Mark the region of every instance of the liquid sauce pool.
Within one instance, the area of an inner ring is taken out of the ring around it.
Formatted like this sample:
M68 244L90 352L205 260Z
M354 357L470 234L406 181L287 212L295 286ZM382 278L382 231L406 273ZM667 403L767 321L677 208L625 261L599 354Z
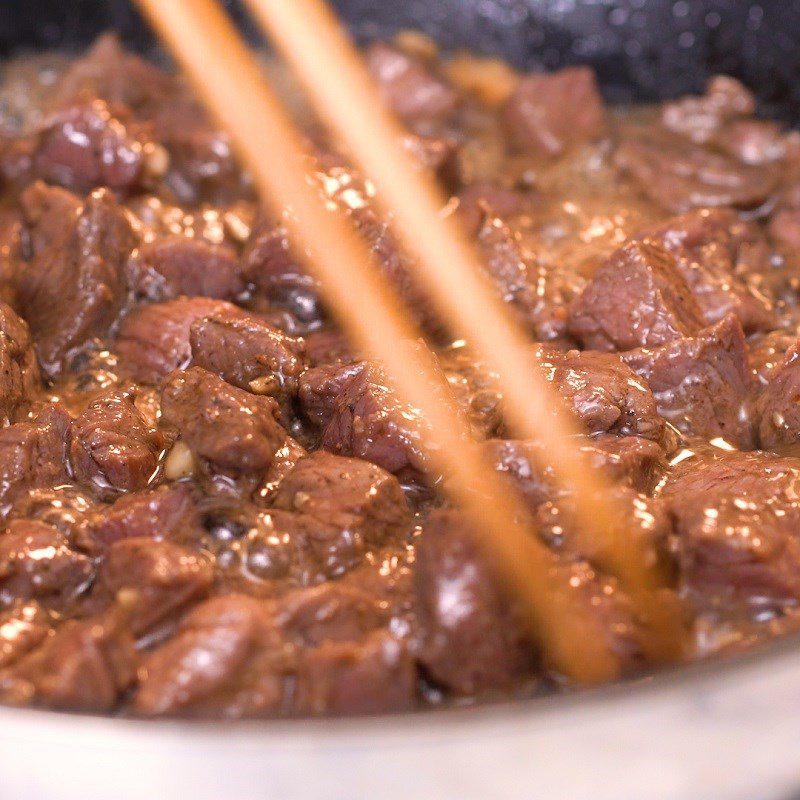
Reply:
M556 670L477 548L461 511L448 505L419 445L422 419L395 397L382 364L362 360L337 330L281 221L261 210L224 134L212 125L181 80L129 54L108 34L77 60L49 54L8 62L0 89L0 701L8 704L151 717L276 717L379 713L578 689ZM624 527L664 576L664 600L679 609L684 661L730 656L797 629L800 593L800 360L797 306L800 241L800 137L756 116L748 88L723 75L712 80L703 96L681 98L658 107L607 109L587 68L522 76L501 62L460 54L441 58L430 41L408 33L364 52L386 102L405 125L402 143L421 169L435 174L496 291L530 336L530 369L540 369L581 424L580 445L590 464L610 479ZM612 655L620 679L659 669L647 645L647 621L624 589L585 549L593 533L574 529L574 497L556 485L550 466L559 455L508 437L497 377L448 332L411 276L413 265L375 201L375 189L323 132L279 66L264 64L306 131L312 177L331 211L348 215L424 331L440 365L442 389L499 472L521 492L575 602Z

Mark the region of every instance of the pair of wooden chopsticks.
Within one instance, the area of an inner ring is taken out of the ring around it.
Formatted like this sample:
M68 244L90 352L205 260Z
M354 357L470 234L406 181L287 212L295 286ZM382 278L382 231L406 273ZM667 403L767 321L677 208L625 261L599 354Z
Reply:
M264 200L287 222L296 241L304 243L309 268L319 280L327 303L357 347L385 363L399 397L417 407L432 427L427 450L436 466L453 477L449 491L470 516L479 544L493 557L499 574L520 599L525 618L540 640L551 663L566 675L585 683L615 676L619 667L603 636L581 608L550 551L529 533L531 521L525 507L483 460L464 425L437 392L433 363L396 344L420 335L348 221L325 208L306 176L305 154L300 135L265 80L264 74L215 0L137 0L183 66L210 110L228 132ZM665 658L675 653L677 638L673 620L654 599L658 578L609 505L603 481L587 467L570 437L577 429L525 351L525 339L508 317L458 232L438 215L444 202L432 184L418 173L398 145L400 129L383 107L357 55L336 21L320 0L248 0L248 5L304 83L321 116L334 128L378 188L378 196L391 212L406 246L420 257L419 278L452 330L463 336L500 375L510 424L518 436L538 439L553 456L556 475L578 498L579 524L597 534L597 551L633 596L655 632L653 656Z

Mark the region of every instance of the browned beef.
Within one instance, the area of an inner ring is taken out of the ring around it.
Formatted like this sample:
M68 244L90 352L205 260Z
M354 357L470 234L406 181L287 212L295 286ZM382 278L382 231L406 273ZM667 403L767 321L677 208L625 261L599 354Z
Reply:
M396 114L408 122L418 124L440 122L450 116L457 106L459 99L454 89L436 73L435 68L418 57L387 43L375 42L367 49L366 58L367 66L377 81L384 99Z
M57 709L103 712L112 710L125 690L132 684L135 676L137 659L132 640L117 611L113 610L99 617L63 623L51 637L0 674L0 696L7 702L19 704L38 704Z
M244 595L229 595L210 599L199 605L183 620L176 634L144 659L141 672L141 684L133 700L133 712L147 716L199 716L211 714L229 718L251 717L273 714L282 708L284 692L284 672L287 666L287 653L269 607L262 602Z
M681 338L660 347L641 349L623 354L622 359L649 384L655 397L659 413L683 433L708 439L721 437L736 447L747 449L753 446L752 429L747 415L746 402L753 383L744 336L738 319L730 314L717 324L690 337Z
M570 306L568 330L585 348L609 351L658 346L677 338L694 334L703 326L702 312L670 253L659 246L644 241L628 243L610 257L598 270L585 290Z
M5 424L18 420L23 416L40 385L40 376L28 326L14 311L10 306L0 302L0 423Z
M0 537L0 602L9 603L16 599L28 600L36 599L46 604L62 609L87 587L94 575L94 568L90 558L72 549L66 537L54 527L36 520L13 520Z
M75 214L61 219L61 231L48 246L37 252L19 275L18 294L22 313L29 325L43 371L49 377L55 377L62 371L65 360L94 337L105 336L123 308L127 290L123 265L136 244L136 237L124 212L108 190L98 189L86 198Z
M519 150L546 156L558 156L575 145L600 139L605 135L607 128L606 114L593 71L585 67L570 67L551 74L530 74L521 81L504 108L504 119L511 142Z
M203 597L210 589L214 580L213 562L195 550L168 541L154 542L150 537L133 537L120 540L110 546L98 573L99 590L114 598L120 592L127 592L126 604L130 606L130 627L137 636L150 629L163 620L170 617L189 604Z
M244 314L237 307L225 301L199 297L184 297L162 303L136 306L123 320L119 329L116 344L123 370L137 381L156 385L173 370L187 366L191 358L190 329L193 322L211 315L236 316Z
M77 481L91 486L102 495L113 494L120 491L134 491L145 488L155 475L160 453L166 444L160 432L150 429L128 394L121 392L114 392L103 396L92 402L87 409L72 422L68 437L68 451L73 474Z
M787 354L798 342L798 337L789 331L777 330L755 337L750 338L748 342L751 367L759 385L764 385L769 382L779 366L783 363Z
M0 671L10 666L43 641L47 636L51 628L47 612L35 601L16 601L7 609L0 612Z
M754 406L754 419L758 442L762 448L773 449L796 443L800 437L800 352L796 341L776 363L769 375L767 383L757 397Z

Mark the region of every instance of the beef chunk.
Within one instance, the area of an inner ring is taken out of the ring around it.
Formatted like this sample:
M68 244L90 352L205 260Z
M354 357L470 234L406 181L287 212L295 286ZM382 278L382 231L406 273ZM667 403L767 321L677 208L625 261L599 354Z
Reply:
M40 384L39 371L27 324L5 303L0 302L0 424L7 424L22 417Z
M227 595L207 600L196 608L184 619L175 635L145 658L141 672L141 685L134 698L133 711L144 716L202 716L211 714L228 718L251 717L274 713L281 708L283 699L283 673L287 666L283 644L268 607L263 603L245 595Z
M335 453L363 458L396 473L411 470L414 474L426 472L428 461L421 447L421 440L426 424L418 409L401 402L390 385L390 379L382 365L375 362L363 361L347 365L333 365L310 369L302 375L299 384L299 397L304 410L310 419L322 429L321 447ZM461 413L444 376L440 374L442 398L451 404L454 415ZM425 345L413 344L415 348Z
M397 478L377 466L361 460L334 456L320 450L303 458L280 484L273 500L274 510L271 521L277 532L283 532L294 545L299 555L303 582L313 581L317 575L335 576L359 563L367 550L391 541L404 540L411 527L411 514ZM293 512L289 517L281 512Z
M455 90L436 73L433 67L420 58L392 45L377 41L367 49L366 58L367 66L377 81L383 96L389 106L399 117L411 123L441 122L451 115L457 106L459 98Z
M323 329L312 333L304 337L309 364L313 367L338 363L342 364L351 363L356 360L347 338L340 332L330 329Z
M570 308L568 331L587 348L597 350L627 350L639 347L653 347L696 332L703 326L702 312L675 263L675 259L663 248L645 241L629 243L613 254L596 272L591 282Z
M457 195L458 205L456 211L467 232L472 235L477 234L486 217L496 217L506 220L528 211L533 204L530 193L506 187L499 183L486 181L478 181L463 188Z
M664 104L662 111L662 122L669 129L688 137L696 142L703 143L712 139L726 122L745 116L753 115L755 108L755 98L751 92L736 79L720 74L710 80L705 95L684 97Z
M593 71L586 67L570 67L551 74L532 74L522 79L505 105L504 118L511 141L518 150L546 156L558 156L575 145L600 139L605 135L607 128L606 114Z
M65 606L87 587L93 576L94 569L90 559L72 549L66 537L54 527L34 520L14 520L0 537L0 600L7 602L17 599L29 600L34 599L60 607Z
M211 243L206 240L179 235L161 236L143 245L129 264L132 285L139 296L156 302L174 299L181 295L209 297L230 300L244 293L245 285L241 277L238 255L230 245L223 243Z
M643 193L665 209L678 213L697 207L719 207L730 206L742 209L754 209L770 198L777 186L777 174L771 167L743 164L722 153L712 151L688 141L683 137L653 128L645 128L640 135L633 135L622 142L615 153L616 164L631 176Z
M327 642L356 642L386 622L386 613L374 596L355 588L344 585L340 582L327 582L317 586L295 590L281 599L276 615L277 622L289 637L304 646L315 647Z
M230 318L223 316L213 316L201 319L192 324L190 331L193 364L214 373L230 384L255 393L274 396L284 408L298 392L298 379L306 367L305 344L302 339L287 335L254 317Z
M659 413L684 434L710 439L721 437L734 446L745 449L752 447L752 431L744 409L752 383L746 344L740 322L730 314L716 325L705 329L694 336L682 338L660 347L631 351L622 356L625 362L649 384L655 397Z
M646 493L652 488L658 475L665 468L664 453L661 447L653 441L634 436L618 436L611 434L601 434L590 437L580 437L579 447L591 468L603 470L611 481ZM511 478L528 503L534 507L561 494L546 453L540 443L528 440L496 440L488 440L483 446L485 454L495 466L496 470Z
M707 323L714 324L731 312L738 316L746 333L774 328L776 324L772 303L759 284L758 273L769 269L768 257L763 240L757 230L750 223L742 222L732 211L720 209L713 210L703 209L673 218L647 233L649 237L659 242L675 256L679 268L702 310Z
M416 695L416 670L406 645L384 632L377 632L361 642L327 642L315 648L303 651L299 660L294 701L294 707L297 712L308 715L385 713L409 710L414 706Z
M0 430L0 496L5 504L12 501L33 487L49 487L70 482L66 467L65 443L70 422L68 414L58 406L47 406L33 422L21 422Z
M116 344L122 367L135 380L150 384L157 384L173 370L187 366L191 358L190 331L192 323L207 316L216 315L235 317L244 314L237 307L225 301L198 297L188 298L184 297L158 304L137 306L121 323Z
M0 696L8 702L23 704L37 703L50 708L77 711L109 712L113 709L122 693L130 686L135 677L137 660L132 639L115 608L100 617L63 623L55 634L0 675Z
M47 636L50 630L50 623L48 615L42 607L35 601L17 601L8 609L0 612L0 671L8 667L41 643Z
M420 660L432 679L456 694L470 694L509 689L531 675L533 667L532 646L525 640L522 627L508 599L500 590L469 535L464 517L453 511L435 511L430 514L418 544L414 577L417 611L422 638Z
M34 257L39 257L51 247L64 248L72 232L72 221L78 217L81 209L81 201L76 195L64 189L53 187L37 181L26 188L21 194L19 200L24 223L23 237L24 241L23 252Z
M564 352L538 348L536 354L539 365L547 378L588 433L610 432L621 435L635 435L666 444L669 438L664 421L658 414L654 395L631 368L614 355L601 353L572 351Z
M800 546L795 519L783 513L780 504L768 502L768 497L730 495L713 490L687 493L672 498L671 508L675 521L674 549L678 563L682 589L700 610L733 611L742 604L756 612L797 604L800 600Z
M270 465L288 436L277 420L278 404L270 398L250 394L228 384L200 367L193 367L187 370L174 372L163 386L161 400L161 421L164 426L177 430L181 438L212 472L219 472L233 476L264 472Z
M77 481L92 486L103 495L120 491L135 491L146 487L156 472L160 453L164 447L164 437L157 431L150 429L129 396L122 392L113 392L95 400L72 422L68 437L68 450L73 473Z
M777 370L783 363L787 354L798 342L798 337L790 332L783 330L776 330L762 336L754 337L748 340L750 359L750 363L759 385L764 385L768 383Z
M145 537L153 540L180 538L199 527L199 520L191 491L184 484L170 487L122 495L110 506L104 507L89 515L85 522L76 532L76 540L85 551L102 551L116 542L130 538Z
M717 147L746 164L761 165L781 160L786 154L786 146L785 135L780 125L772 121L745 119L729 123L716 136L714 141Z
M208 592L214 580L213 566L209 559L192 549L166 541L155 542L148 537L133 537L118 541L109 548L98 574L99 590L113 597L122 591L130 593L126 603L130 605L130 627L135 634L141 634Z
M30 327L42 368L49 378L59 374L67 357L92 338L104 336L121 311L126 295L124 264L136 243L136 237L122 208L107 190L98 189L87 198L75 215L62 220L63 232L47 247L35 254L19 275L18 293L21 310Z
M762 448L773 449L796 443L800 437L800 348L796 341L777 362L769 377L769 381L759 394L754 404L754 419L759 443Z
M118 191L130 190L140 185L147 171L149 154L154 149L148 133L144 127L127 118L126 114L114 113L104 101L97 99L87 99L59 111L46 120L32 136L16 142L11 152L4 155L4 167L11 158L15 172L20 170L20 160L24 158L27 166L26 179L36 178L83 193L102 186Z

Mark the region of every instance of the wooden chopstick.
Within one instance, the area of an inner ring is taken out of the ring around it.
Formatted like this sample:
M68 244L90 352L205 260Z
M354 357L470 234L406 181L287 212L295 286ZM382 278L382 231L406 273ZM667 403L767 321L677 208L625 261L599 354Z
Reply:
M430 425L427 451L436 466L454 478L448 484L453 498L468 514L477 543L491 557L498 574L519 600L524 622L541 642L551 664L575 681L592 682L616 676L620 665L597 626L590 621L588 608L583 607L553 555L530 531L528 510L483 461L465 425L436 392L436 378L431 365L412 356L410 350L396 345L399 340L416 338L417 332L393 295L387 282L347 220L327 210L306 178L302 140L263 77L262 72L226 16L213 0L136 0L181 63L207 105L231 137L264 200L277 210L290 209L284 218L293 235L306 246L307 266L320 280L325 299L354 343L386 365L398 396L419 409Z
M450 327L473 346L480 357L499 374L505 409L512 430L519 436L540 441L558 480L576 496L575 519L579 527L593 535L595 555L653 616L663 617L659 601L648 594L662 582L658 565L649 562L644 551L622 523L626 516L614 507L603 475L589 467L576 442L577 425L536 366L527 340L484 276L474 252L453 219L443 219L440 212L446 202L432 178L421 173L399 144L403 130L382 101L364 63L336 18L322 0L246 0L248 7L300 79L324 121L335 130L351 154L378 188L376 198L390 214L408 250L419 255L418 276ZM669 619L660 622L671 628Z

